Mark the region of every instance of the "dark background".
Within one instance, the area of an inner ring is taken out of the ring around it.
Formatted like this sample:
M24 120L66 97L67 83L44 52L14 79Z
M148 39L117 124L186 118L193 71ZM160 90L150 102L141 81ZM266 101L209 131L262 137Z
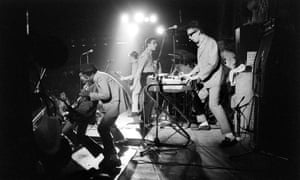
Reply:
M43 84L46 90L56 93L62 91L70 92L71 96L75 96L79 87L78 74L79 54L93 47L96 51L90 57L92 62L99 62L98 69L104 69L108 55L106 50L114 46L114 20L118 19L120 11L138 7L147 4L147 8L155 10L159 17L161 22L168 26L176 24L180 26L193 19L199 20L208 34L217 39L234 39L234 29L247 21L249 14L245 7L244 1L234 0L207 0L201 1L193 0L177 1L173 0L157 1L129 1L125 0L107 1L68 1L29 1L25 2L15 1L1 1L0 5L0 72L1 78L0 87L0 107L1 111L0 120L0 167L1 179L15 178L20 179L34 179L36 170L35 165L36 153L34 149L34 139L32 134L31 109L34 105L30 96L36 75L34 64L47 67L47 75ZM291 164L291 173L298 172L300 159L299 152L299 121L300 103L299 94L300 90L299 61L300 57L299 48L299 16L297 12L299 4L297 0L282 1L278 0L270 2L269 16L276 18L276 34L269 58L266 78L264 82L266 86L265 93L265 101L261 103L264 108L261 112L261 118L257 120L261 125L260 139L259 143L261 148L272 153L288 157ZM188 42L183 31L178 30L178 47L187 49L195 53L195 46ZM26 23L25 10L29 11L30 36L26 35L25 27ZM165 56L164 65L166 72L170 65L169 60ZM109 46L104 46L105 42ZM82 47L83 42L86 46ZM92 45L96 44L96 48Z
M70 98L74 98L77 93L73 90L79 90L78 69L80 54L91 48L95 50L89 57L90 61L96 65L99 69L104 70L108 60L114 59L110 51L112 51L117 54L124 47L116 45L116 29L119 22L119 17L121 12L132 11L136 9L146 9L150 12L154 12L158 15L160 24L164 24L167 27L175 24L181 27L185 24L194 19L198 20L204 28L207 33L218 40L225 39L233 39L234 29L239 23L234 16L238 13L234 8L239 5L233 0L226 1L218 0L210 1L83 1L78 1L72 2L68 1L50 2L39 2L29 3L28 7L29 11L30 31L32 39L40 43L34 51L35 55L42 54L35 60L50 64L53 64L58 61L61 66L47 70L47 76L44 81L50 89L56 93L62 91L66 91ZM161 59L164 72L169 72L171 65L171 57L166 55L172 51L172 32L168 32ZM184 29L178 29L176 33L177 44L176 48L185 49L193 53L196 53L196 46L188 41ZM54 43L67 46L68 58L63 58L62 55L55 51L50 56L46 57L44 52ZM139 44L139 51L143 49L144 40L152 34L144 28L144 32L139 34L136 43ZM154 27L149 27L150 31L154 31ZM161 37L157 37L161 41ZM66 59L63 63L63 59Z

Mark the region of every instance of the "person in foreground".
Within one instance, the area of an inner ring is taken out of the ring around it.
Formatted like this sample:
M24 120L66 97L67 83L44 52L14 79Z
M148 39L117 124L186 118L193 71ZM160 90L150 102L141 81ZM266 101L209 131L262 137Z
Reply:
M198 80L203 84L203 88L199 91L200 95L204 90L208 93L209 99L209 107L211 111L219 123L221 127L221 131L225 138L220 145L224 147L233 145L237 143L237 141L232 131L224 110L222 106L219 101L221 85L223 80L223 69L219 59L218 46L215 40L204 33L202 29L197 21L192 21L187 25L186 29L189 40L193 42L198 46L197 53L197 64L191 72L182 76L190 81L193 80ZM207 123L206 121L202 123Z

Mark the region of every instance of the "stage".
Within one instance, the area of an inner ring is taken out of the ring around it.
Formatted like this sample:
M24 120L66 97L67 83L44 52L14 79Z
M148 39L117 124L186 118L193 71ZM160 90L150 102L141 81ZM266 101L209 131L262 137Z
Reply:
M80 149L73 153L71 162L64 170L63 178L70 177L74 179L88 179L96 174L96 178L120 179L124 180L128 179L137 180L145 179L149 180L166 179L178 180L183 179L246 179L288 179L290 175L286 173L289 167L288 161L267 152L253 151L252 137L251 133L247 132L242 133L241 139L238 144L226 148L218 146L222 139L220 131L217 125L213 126L211 130L204 131L185 129L191 137L191 142L186 147L156 146L150 146L149 143L143 143L152 141L156 135L156 129L154 125L148 131L144 141L142 140L139 125L140 119L137 117L134 119L127 116L127 111L119 116L116 124L128 141L125 145L117 145L119 152L123 151L121 157L122 165L115 174L108 176L99 172L102 170L97 170L97 165L103 158L102 154L95 158L84 148ZM185 144L186 140L180 133L176 132L176 128L173 128L160 120L160 126L158 129L158 138L161 143L166 143L170 145L178 145ZM97 138L92 127L86 132L95 138ZM150 151L143 153L145 149L150 149Z

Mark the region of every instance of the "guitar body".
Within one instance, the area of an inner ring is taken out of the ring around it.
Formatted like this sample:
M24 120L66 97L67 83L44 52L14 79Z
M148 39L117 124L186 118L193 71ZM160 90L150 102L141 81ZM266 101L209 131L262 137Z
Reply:
M98 105L98 101L91 101L89 97L84 97L84 96L78 98L76 103L73 104L74 106L69 105L67 102L61 99L58 99L63 102L64 102L67 107L67 111L70 113L67 116L67 117L70 121L71 122L78 122L87 121L87 123L94 124L96 121L96 116L95 116L97 109Z

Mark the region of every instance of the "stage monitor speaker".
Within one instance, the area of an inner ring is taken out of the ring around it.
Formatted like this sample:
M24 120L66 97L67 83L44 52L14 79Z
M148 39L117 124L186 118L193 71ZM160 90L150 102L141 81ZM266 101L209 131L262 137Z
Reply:
M279 48L282 44L280 38L281 34L274 30L274 25L271 25L267 28L265 28L265 32L262 37L258 51L254 62L253 77L253 88L255 101L254 116L254 143L256 148L263 151L282 157L288 157L288 142L287 140L290 132L288 127L290 124L288 118L288 111L284 94L288 93L287 89L279 85L279 83L284 81L285 72L280 69L285 67L285 60L282 54L284 54L284 49Z

